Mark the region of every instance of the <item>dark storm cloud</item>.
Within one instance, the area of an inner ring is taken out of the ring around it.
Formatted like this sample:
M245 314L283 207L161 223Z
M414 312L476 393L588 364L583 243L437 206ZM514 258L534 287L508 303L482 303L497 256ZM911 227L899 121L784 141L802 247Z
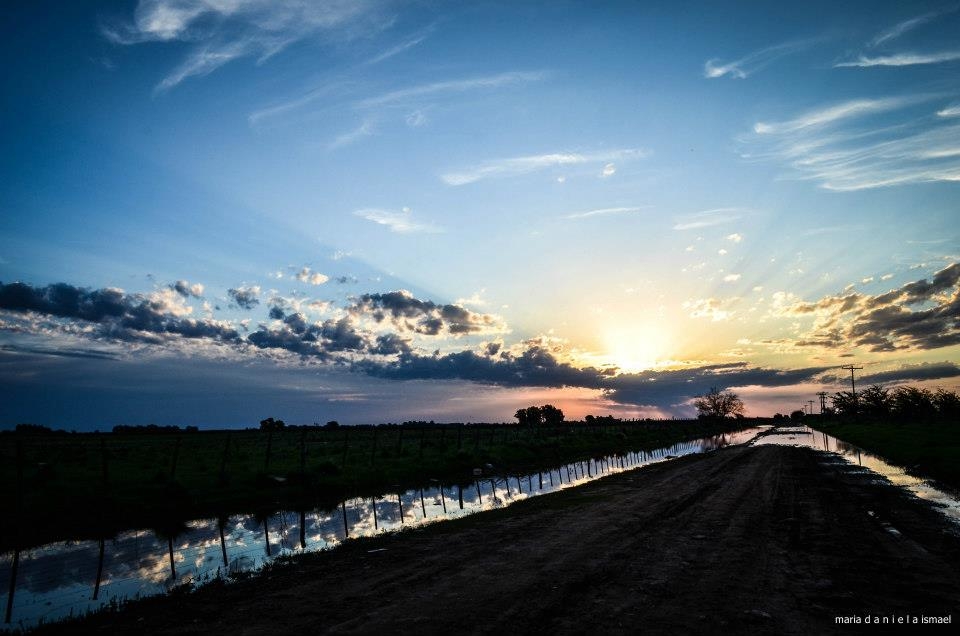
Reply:
M230 288L227 293L238 307L248 310L252 309L260 303L259 298L260 288L257 286L248 287Z
M812 303L799 303L790 308L791 314L820 313L826 314L814 331L796 342L797 346L816 346L830 348L857 346L876 352L885 352L899 350L929 350L960 344L960 265L954 263L935 273L932 280L923 279L909 283L883 294L872 296L854 293L843 296L830 296ZM914 306L929 304L933 306L918 308Z
M368 332L360 331L349 317L338 319L328 319L322 322L310 323L302 312L286 315L279 327L268 327L263 325L246 339L260 349L281 349L303 356L315 357L321 360L334 360L333 353L350 353L391 355L405 349L398 344L405 341L393 334L377 337Z
M792 370L782 370L752 367L745 363L709 365L676 370L651 370L635 373L614 375L610 369L580 368L559 360L548 348L534 343L519 354L504 352L494 357L480 355L469 350L442 355L425 356L410 352L401 354L395 362L381 362L366 360L356 363L355 368L373 376L397 380L459 379L511 388L526 387L572 387L603 390L609 398L622 403L646 406L672 407L714 387L722 388L753 386L786 386L815 380L831 367L814 367Z
M129 305L127 298L120 290L110 289L93 290L75 287L64 283L58 283L39 288L18 282L8 284L0 283L0 308L15 311L30 311L68 318L76 318L93 322L122 316Z
M519 356L505 352L495 358L484 356L468 350L441 355L425 356L410 352L402 353L395 362L360 361L354 367L373 376L399 380L428 379L460 379L508 387L528 387L532 386L553 387L573 386L591 388L601 388L601 375L594 367L580 368L558 360L550 351L538 345L528 347Z
M673 370L651 370L629 374L623 374L610 378L606 384L610 398L620 402L642 405L673 406L693 396L705 393L712 387L722 389L750 386L787 386L816 380L820 374L830 369L830 367L811 367L800 369L787 370L752 367L745 363L729 363L731 364L709 365Z
M863 375L859 382L867 384L899 383L897 382L946 379L960 376L960 366L951 362L941 362L907 366L888 371Z
M399 331L410 331L425 335L435 336L445 332L452 335L461 335L502 330L503 326L497 318L491 315L473 312L457 305L449 304L440 304L415 298L409 292L401 291L383 293L365 294L357 298L348 309L354 315L366 315L378 322L388 321Z
M237 342L240 338L238 332L229 324L207 319L194 319L170 313L174 309L163 296L150 297L139 294L126 294L120 290L107 288L95 290L59 283L40 288L17 282L5 285L0 282L0 309L17 312L33 312L61 318L80 320L100 325L97 336L126 341L161 342L166 335L175 335L187 338L210 338L227 342Z
M34 354L48 356L85 359L108 360L115 360L120 357L111 352L88 349L74 349L70 350L48 349L33 347L24 347L4 345L0 345L0 351L15 354Z

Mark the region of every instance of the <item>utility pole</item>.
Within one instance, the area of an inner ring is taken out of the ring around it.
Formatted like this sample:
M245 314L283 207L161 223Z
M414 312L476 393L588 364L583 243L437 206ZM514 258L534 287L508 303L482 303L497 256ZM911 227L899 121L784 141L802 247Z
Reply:
M817 393L820 400L820 414L823 415L826 409L826 402L827 392L822 391Z
M858 410L858 406L855 388L855 383L854 372L857 370L861 370L864 368L861 366L856 366L851 364L849 365L842 365L841 368L846 370L850 370L851 376L852 396L854 407L854 413L856 417Z
M814 402L813 400L809 400L807 401L810 406L810 415L813 415L813 406Z

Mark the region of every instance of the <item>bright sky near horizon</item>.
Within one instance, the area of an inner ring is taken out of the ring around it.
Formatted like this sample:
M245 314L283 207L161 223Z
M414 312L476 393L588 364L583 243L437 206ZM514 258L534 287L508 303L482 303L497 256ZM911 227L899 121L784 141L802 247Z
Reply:
M5 5L0 176L0 427L26 421L80 430L143 423L250 426L268 415L292 422L505 421L518 407L552 402L574 418L588 413L630 416L689 416L691 398L714 386L735 388L756 416L795 410L817 393L849 387L843 364L863 365L863 381L960 387L960 5L948 2L754 3L668 2L472 2L360 0L141 0L130 2L24 2Z

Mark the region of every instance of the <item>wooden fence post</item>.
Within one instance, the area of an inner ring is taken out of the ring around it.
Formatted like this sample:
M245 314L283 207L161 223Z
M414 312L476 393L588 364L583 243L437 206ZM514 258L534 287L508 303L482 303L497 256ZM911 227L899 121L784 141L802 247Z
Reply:
M5 623L11 623L12 613L13 606L20 555L20 548L15 549L13 560L11 566L9 589L5 618Z
M92 600L98 600L100 586L101 584L102 575L104 559L105 545L104 539L101 537L99 540L99 551L98 566L95 585Z

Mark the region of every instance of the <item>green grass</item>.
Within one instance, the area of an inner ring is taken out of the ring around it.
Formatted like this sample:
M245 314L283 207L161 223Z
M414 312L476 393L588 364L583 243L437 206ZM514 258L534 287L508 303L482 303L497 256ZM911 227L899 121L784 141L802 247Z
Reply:
M295 509L335 504L341 497L375 494L436 479L451 483L470 481L473 468L492 464L496 473L505 474L556 467L563 463L609 453L652 449L757 424L755 420L719 422L695 421L628 422L601 426L570 425L541 429L503 425L414 428L393 426L326 429L286 429L272 434L255 430L182 433L72 434L0 434L0 492L15 513L0 518L0 548L25 547L53 540L108 536L122 529L141 526L162 529L188 519L246 512L270 512L280 508Z
M894 463L908 468L913 474L933 478L953 488L960 488L960 425L952 423L845 422L817 422L816 427L826 433L875 453Z

